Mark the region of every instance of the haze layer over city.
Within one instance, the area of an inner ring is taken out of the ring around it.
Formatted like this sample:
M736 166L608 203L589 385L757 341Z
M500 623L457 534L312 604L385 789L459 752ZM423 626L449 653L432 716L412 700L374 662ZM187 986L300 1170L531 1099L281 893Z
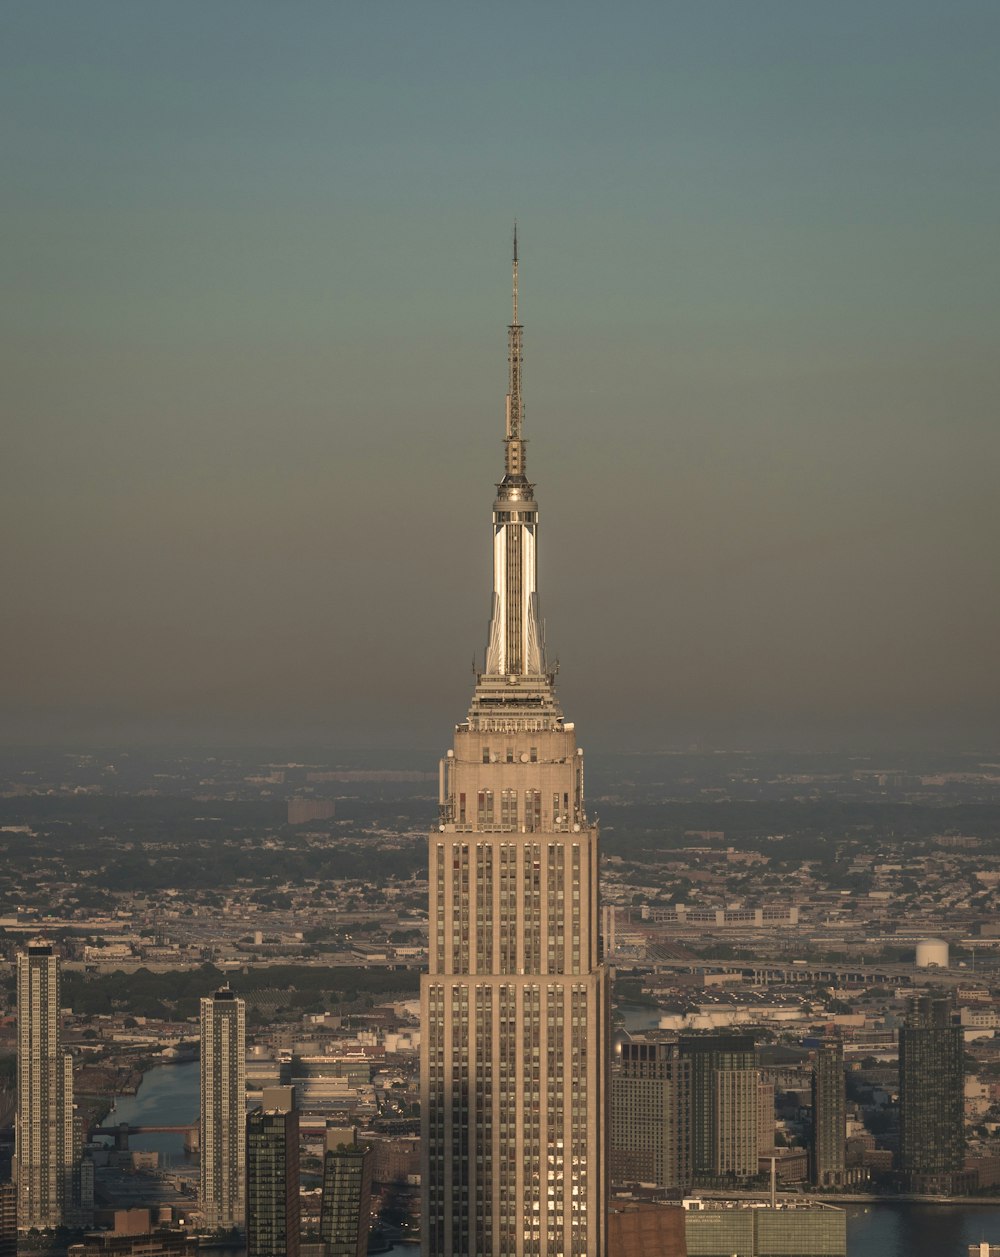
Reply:
M487 617L479 470L492 467L505 371L496 343L512 219L521 219L531 340L524 369L531 455L546 498L541 554L550 653L567 662L562 690L598 748L970 746L996 735L997 335L997 8L979 3L508 5L497 7L223 4L127 5L7 4L0 16L7 165L3 369L7 438L4 508L19 542L2 556L9 672L1 733L6 742L436 745L465 702L463 661L482 656Z

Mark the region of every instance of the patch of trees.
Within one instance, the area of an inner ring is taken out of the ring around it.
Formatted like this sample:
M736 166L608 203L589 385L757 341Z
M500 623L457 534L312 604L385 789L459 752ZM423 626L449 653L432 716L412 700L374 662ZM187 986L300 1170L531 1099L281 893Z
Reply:
M376 1001L395 994L411 995L419 990L419 974L416 970L370 969L352 966L278 966L231 972L206 964L194 969L153 973L147 969L90 976L74 971L63 971L63 1002L81 1016L126 1011L129 1015L181 1020L198 1016L200 999L228 982L238 995L250 995L261 988L274 988L288 992L287 1007L315 1009L323 1006L323 997L334 1003L369 997Z

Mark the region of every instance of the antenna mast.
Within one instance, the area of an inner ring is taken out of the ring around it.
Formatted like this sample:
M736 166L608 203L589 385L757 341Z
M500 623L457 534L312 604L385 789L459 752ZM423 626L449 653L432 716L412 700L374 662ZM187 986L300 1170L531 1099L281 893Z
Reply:
M523 434L523 407L521 391L522 339L523 328L518 321L518 252L517 227L515 221L513 239L512 299L513 313L512 322L508 328L508 350L509 378L506 402L505 479L509 482L513 477L523 482L526 464Z

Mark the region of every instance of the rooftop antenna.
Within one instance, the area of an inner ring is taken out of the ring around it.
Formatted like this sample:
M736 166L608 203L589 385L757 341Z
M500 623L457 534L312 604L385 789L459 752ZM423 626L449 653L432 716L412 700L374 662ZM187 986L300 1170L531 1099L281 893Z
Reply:
M517 223L515 218L513 230L513 323L517 325L518 319L518 258L517 235Z
M522 340L523 329L518 320L518 250L517 225L515 220L513 237L512 288L512 322L508 328L508 358L509 370L508 389L506 401L505 468L506 476L523 480L525 469L525 455L523 433L523 405L521 392Z

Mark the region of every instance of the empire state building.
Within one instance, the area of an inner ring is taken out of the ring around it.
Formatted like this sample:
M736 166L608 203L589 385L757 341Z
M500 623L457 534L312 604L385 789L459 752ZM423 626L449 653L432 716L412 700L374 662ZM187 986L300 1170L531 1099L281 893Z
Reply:
M467 719L455 727L454 744L440 764L440 824L429 840L429 969L421 983L422 1212L424 1253L437 1257L604 1257L607 1193L606 1122L609 1008L608 978L598 955L598 832L585 813L583 758L572 723L563 718L544 652L536 594L537 505L526 472L521 389L522 333L517 307L518 259L514 235L513 320L508 329L509 386L506 401L505 466L493 506L493 599L484 670L478 675Z

